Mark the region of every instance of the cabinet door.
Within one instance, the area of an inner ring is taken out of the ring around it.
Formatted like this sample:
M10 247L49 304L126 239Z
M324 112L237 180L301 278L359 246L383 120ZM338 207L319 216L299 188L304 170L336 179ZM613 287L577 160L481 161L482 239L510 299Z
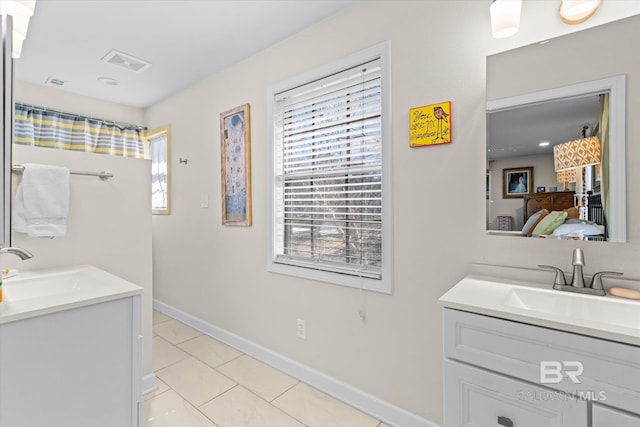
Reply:
M640 427L640 414L635 415L596 404L594 404L592 411L592 427Z
M74 427L78 426L105 427L137 426L140 374L139 359L133 356L138 352L139 318L139 297L135 296L30 318L0 325L0 427Z
M561 392L544 389L529 383L512 379L487 371L445 359L444 366L445 375L444 410L444 427L478 427L482 426L501 427L587 427L587 405L585 401L577 400Z

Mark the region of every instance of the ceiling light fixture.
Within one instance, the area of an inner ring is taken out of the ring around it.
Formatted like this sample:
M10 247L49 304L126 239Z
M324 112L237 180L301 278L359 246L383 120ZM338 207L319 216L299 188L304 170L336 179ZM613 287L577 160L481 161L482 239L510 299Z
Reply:
M539 145L541 147L545 147L550 145L550 142L546 141L542 141L544 142L540 142Z
M560 18L565 24L574 25L584 22L593 16L600 6L601 0L562 0L559 10Z
M493 0L490 9L492 32L494 38L505 38L515 34L518 30L520 22L521 8L522 0Z
M34 13L36 0L0 0L0 15L9 15L13 17L13 26L12 37L13 41L12 50L12 58L20 58L23 43L26 37L30 18Z
M97 80L107 85L113 86L117 86L119 83L119 81L115 79L107 77L98 77Z

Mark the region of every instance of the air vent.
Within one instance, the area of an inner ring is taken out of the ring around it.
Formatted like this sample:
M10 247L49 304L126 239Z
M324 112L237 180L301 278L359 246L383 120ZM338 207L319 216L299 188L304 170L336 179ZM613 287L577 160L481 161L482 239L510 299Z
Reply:
M65 85L66 81L58 79L52 77L48 77L45 82L46 85L51 86L58 87L62 87Z
M112 50L104 56L101 60L108 63L124 68L130 71L138 73L142 72L151 66L152 64L149 62L125 53L116 50Z

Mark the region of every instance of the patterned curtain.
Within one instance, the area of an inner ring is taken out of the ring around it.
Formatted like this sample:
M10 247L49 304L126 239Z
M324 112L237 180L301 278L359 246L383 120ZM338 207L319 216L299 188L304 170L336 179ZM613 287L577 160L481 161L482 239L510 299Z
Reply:
M15 143L25 145L107 154L116 156L142 158L144 157L144 128L132 125L123 125L98 119L74 115L52 110L16 103L15 110Z

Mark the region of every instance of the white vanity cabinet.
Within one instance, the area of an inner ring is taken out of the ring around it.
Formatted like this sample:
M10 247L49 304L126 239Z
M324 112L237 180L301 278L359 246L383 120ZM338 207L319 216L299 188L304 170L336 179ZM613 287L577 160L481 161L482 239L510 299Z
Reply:
M640 415L636 415L629 413L622 412L618 410L597 404L594 404L592 414L592 427L636 427L640 426ZM640 402L639 404L639 411L640 409Z
M640 347L634 345L591 337L449 308L444 309L444 427L476 427L485 426L500 427L640 427Z
M122 427L143 425L139 420L141 365L140 295L133 295L0 324L0 426L5 427Z
M587 426L587 404L583 401L561 401L553 399L545 399L549 390L524 382L512 379L501 375L445 359L445 426L479 427L484 426L525 427L570 427Z

